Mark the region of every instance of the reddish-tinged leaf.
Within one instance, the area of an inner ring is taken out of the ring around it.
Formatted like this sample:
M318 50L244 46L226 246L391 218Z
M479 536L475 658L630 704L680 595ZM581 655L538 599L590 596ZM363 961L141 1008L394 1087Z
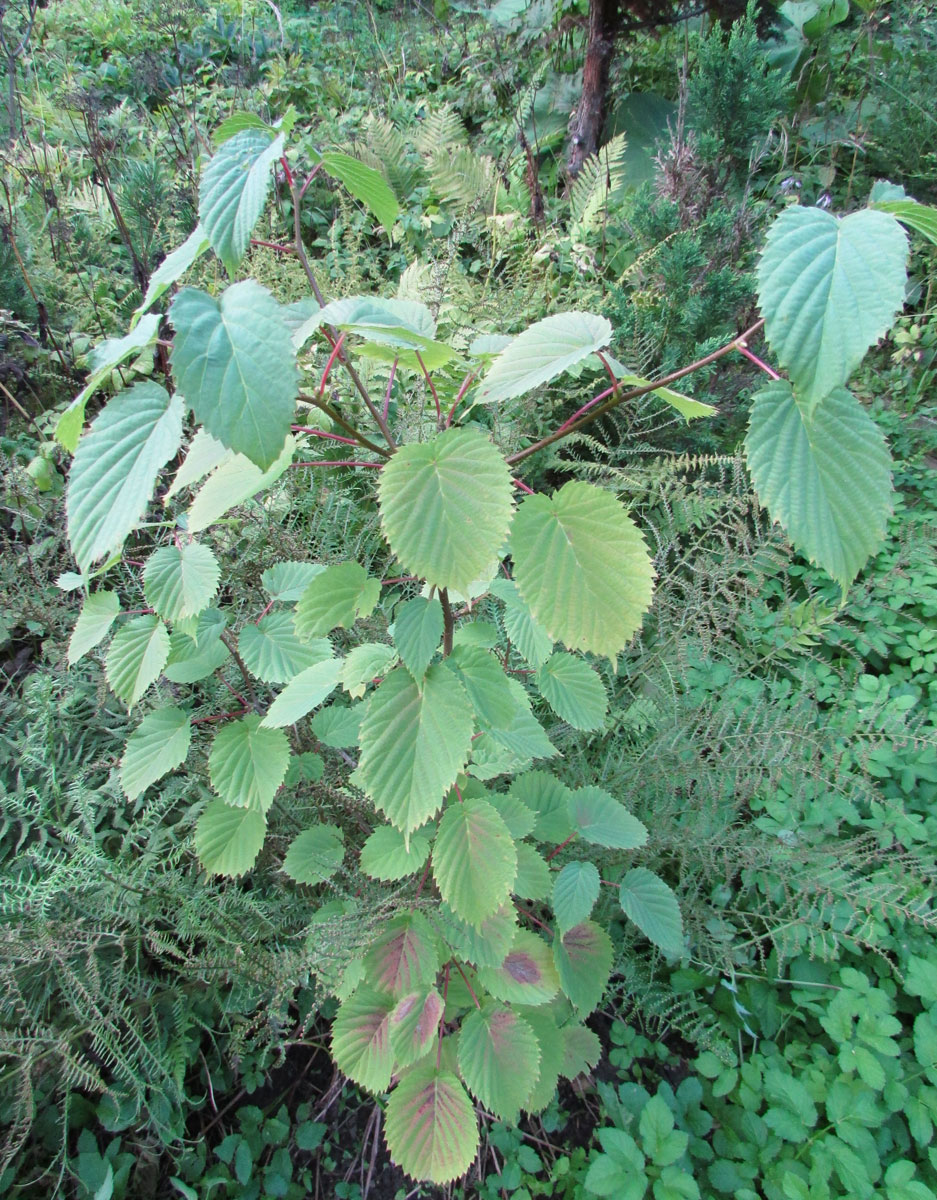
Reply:
M365 957L365 969L367 977L375 986L399 999L422 984L434 981L440 966L435 938L431 927L425 916L418 912L412 912L393 919Z
M332 1055L337 1066L354 1081L372 1092L383 1092L389 1087L393 1063L393 1054L390 1041L389 1018L394 1006L394 997L361 985L350 998L342 1003L333 1023L332 1034Z
M442 998L433 986L424 986L408 993L400 999L390 1015L390 1033L391 1045L398 1068L404 1068L418 1061L435 1043L440 1020L444 1009Z
M562 989L573 1005L583 1013L591 1012L600 1002L611 972L613 953L611 941L602 927L591 921L585 921L566 932L562 937L554 939L554 956Z
M498 968L479 967L478 977L491 996L508 1003L517 1003L533 1006L547 1003L558 993L560 983L549 948L543 940L528 930L518 929L509 952Z
M458 1056L460 1073L471 1091L486 1108L504 1121L515 1122L539 1075L540 1048L530 1024L513 1009L489 1004L483 1009L473 1011L463 1022L459 1037Z
M388 1101L385 1125L385 1137L392 1160L414 1179L444 1185L462 1176L475 1160L479 1143L477 1123L472 1102L456 1076L447 1070L438 1070L431 1060L414 1068L403 1077Z

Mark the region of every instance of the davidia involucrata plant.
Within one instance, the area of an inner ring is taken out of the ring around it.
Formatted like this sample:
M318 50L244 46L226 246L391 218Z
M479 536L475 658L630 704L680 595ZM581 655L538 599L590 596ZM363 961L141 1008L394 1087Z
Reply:
M340 753L353 818L344 829L332 803L319 822L295 832L279 863L287 887L318 888L341 873L355 875L395 913L329 985L340 1001L331 1036L336 1065L365 1089L388 1094L385 1132L392 1158L413 1177L444 1185L465 1173L478 1151L477 1105L507 1122L548 1105L560 1076L574 1077L597 1061L600 1043L584 1021L600 1002L612 970L611 905L668 957L688 951L674 891L636 858L649 833L623 800L598 786L568 787L553 770L560 755L537 716L548 709L575 730L602 732L608 703L603 673L637 631L652 602L654 570L642 532L613 492L582 481L535 493L517 473L530 455L622 401L652 389L689 419L712 411L670 388L645 381L608 355L613 329L601 315L556 312L511 338L480 329L466 352L440 338L431 309L416 300L322 296L301 242L293 247L309 281L309 298L285 304L250 277L212 291L176 284L210 248L230 275L241 275L278 169L294 206L302 204L299 153L287 150L288 128L270 129L255 118L225 122L201 177L198 227L154 274L130 332L97 348L88 384L60 420L59 437L74 454L67 492L68 536L86 591L67 652L71 664L101 646L109 687L138 717L118 770L129 800L177 769L199 772L214 793L198 820L193 847L206 872L238 877L250 871L264 847L271 807L289 809L291 789L322 776L324 747ZM848 216L791 206L772 225L760 264L759 291L767 341L781 371L755 398L746 448L756 490L797 547L847 586L880 540L890 508L890 459L883 439L847 384L866 351L889 327L903 300L908 227L934 239L935 214L887 184ZM340 465L372 487L393 578L383 580L362 562L270 559L256 595L230 595L225 536L242 505L266 501L287 471L319 479L339 448ZM545 438L500 444L496 432L521 420L517 401L588 362L610 370L618 382ZM347 189L391 237L399 205L383 174L344 153L307 154L307 167ZM160 378L134 381L134 364L159 336L172 347ZM121 363L129 381L83 429L86 402ZM205 681L220 672L238 701L230 713L206 712ZM145 526L145 562L123 548ZM374 396L365 380L390 378ZM176 290L164 315L150 311Z

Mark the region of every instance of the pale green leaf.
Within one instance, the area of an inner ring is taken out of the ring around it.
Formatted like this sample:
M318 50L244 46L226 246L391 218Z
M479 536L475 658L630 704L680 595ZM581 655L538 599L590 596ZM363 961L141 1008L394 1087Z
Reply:
M484 919L478 927L457 917L447 905L442 904L437 912L440 926L447 943L458 957L477 966L499 967L511 949L517 926L517 914L512 904L506 902L492 915Z
M758 269L759 302L766 321L766 336L782 367L786 368L807 412L835 388L844 386L866 352L889 328L904 301L908 247L907 236L893 216L866 208L839 219L824 209L795 206L786 208L770 227Z
M517 852L507 827L496 809L486 801L478 798L468 798L461 802L450 803L440 821L433 851L433 874L443 899L457 916L476 926L497 911L509 896L517 873Z
M391 1159L412 1178L440 1185L448 1184L466 1173L477 1155L479 1143L477 1123L472 1102L456 1076L449 1071L437 1069L431 1060L415 1067L404 1074L388 1100L385 1123L385 1135Z
M84 387L63 412L55 427L55 436L62 446L71 453L75 452L81 434L87 401L91 396L110 376L115 367L132 356L136 356L157 337L160 320L158 314L143 319L137 327L124 336L106 339L92 350L89 356L89 375Z
M362 704L343 705L335 702L314 715L311 722L311 729L320 742L327 746L337 749L344 749L358 744L361 724L366 706Z
M937 208L925 206L910 198L889 199L870 202L869 208L890 214L907 227L919 233L933 244L937 244Z
M69 640L67 659L69 665L73 665L106 637L120 610L120 603L117 594L111 591L98 591L86 597Z
M204 168L200 181L198 212L200 224L216 253L230 273L236 269L249 245L252 231L264 208L272 178L271 168L284 151L284 136L280 135L271 140L268 131L246 127L223 143Z
M525 1101L533 1089L539 1075L540 1049L538 1041L529 1023L514 1010L497 1004L487 1004L481 1009L475 1009L462 1023L458 1041L458 1063L462 1078L480 1103L501 1120L516 1124Z
M393 997L363 984L340 1005L332 1026L332 1056L338 1068L361 1086L375 1093L384 1092L389 1087L393 1065L393 1054L390 1043L389 1016L396 1004Z
M563 1065L560 1074L571 1080L594 1069L601 1057L601 1043L594 1031L581 1024L575 1023L564 1026L560 1032L563 1039Z
M266 471L283 452L295 406L298 375L289 331L270 292L251 279L227 287L219 300L203 291L186 287L175 297L169 315L177 331L172 350L172 366L181 391L198 420L213 437Z
M692 420L713 415L718 411L714 406L704 403L668 387L656 387L651 393L681 414L688 423ZM652 385L651 381L625 370L619 371L620 364L613 359L609 359L618 380L624 385L623 390L639 389Z
M166 626L153 615L144 615L131 619L115 633L108 650L105 667L108 683L115 694L131 708L161 673L169 657L170 641Z
M589 918L600 893L600 879L598 870L593 862L571 862L566 864L554 879L552 905L558 928L561 932L568 930Z
M129 799L134 800L149 787L185 761L191 738L191 727L188 714L175 706L156 710L148 714L130 736L121 759L120 774L121 786Z
M443 615L440 602L435 597L431 600L421 596L404 602L396 611L393 631L395 644L402 660L417 682L421 681L432 658L439 647L443 632Z
M632 638L651 602L653 570L644 539L620 503L612 494L588 482L570 481L550 498L542 495L527 496L517 511L511 537L516 585L534 617L554 640L562 641L571 649L584 650L614 658Z
M209 773L213 788L227 804L241 808L251 808L266 814L286 774L290 755L289 741L280 729L261 728L260 716L252 713L219 729L214 738L209 758Z
M150 500L158 472L176 452L181 441L183 408L180 400L155 383L137 384L112 399L95 419L89 432L81 439L69 475L66 498L68 536L76 561L84 573L94 562L120 549L126 537L142 518Z
M286 602L294 602L298 601L312 580L326 569L325 564L290 560L284 560L265 570L261 576L261 584L271 600Z
M554 640L533 617L527 604L521 596L513 580L498 578L491 581L490 592L506 603L503 615L504 630L507 638L531 667L537 670L553 652Z
M194 263L210 247L210 241L200 224L193 231L179 247L169 253L160 265L151 274L145 294L140 305L133 314L132 325L140 321L141 317Z
M683 953L683 924L678 901L672 890L663 880L645 868L632 868L623 878L620 886L619 899L624 913L649 939L669 956L676 957Z
M366 296L352 296L330 302L320 312L320 322L336 328L354 333L396 350L409 347L423 350L434 346L436 325L429 308L421 302Z
M341 660L329 658L317 662L296 674L272 703L262 722L264 728L279 728L294 724L325 701L338 684L342 665Z
M492 571L509 530L513 502L511 478L504 458L479 428L449 428L426 443L411 443L397 451L380 473L379 496L383 532L404 569L425 579L429 585L465 591L487 571Z
M303 641L296 635L292 613L276 612L263 617L255 624L247 624L239 635L238 650L250 672L265 682L273 684L286 683L307 669L333 657L332 645L325 639L317 639L311 642Z
M210 605L216 593L220 576L220 567L214 554L208 547L194 542L162 547L150 556L143 574L144 593L149 604L162 617L168 621L196 617Z
M428 670L421 690L403 667L392 671L373 693L360 732L361 757L351 781L363 789L393 825L409 834L433 815L467 761L473 729L472 712L463 686L442 663Z
M891 460L883 434L858 401L844 387L827 394L808 418L786 381L774 381L755 396L746 443L747 460L758 496L773 518L783 526L794 546L846 588L882 541L892 507Z
M598 730L604 726L608 700L605 688L598 674L581 659L564 652L558 652L553 654L539 670L536 678L537 686L555 713L574 728L585 731Z
M605 317L583 312L567 312L552 315L537 322L516 337L500 352L483 380L477 395L478 402L489 403L507 400L524 394L555 378L590 355L608 346L612 337L612 327Z
M163 496L163 503L166 507L169 502L179 491L192 486L222 463L234 457L233 453L203 430L199 429L195 434L187 450L185 459L173 479L172 483Z
M400 914L384 925L384 931L373 944L364 959L366 977L379 989L398 998L422 984L434 981L441 965L437 945L437 939L429 922L422 912L414 910Z
M207 610L199 619L195 640L184 632L175 629L170 636L170 654L163 672L170 681L176 683L194 683L206 678L225 663L231 654L220 635L224 628L224 620L219 624L212 619L203 620L207 617L222 616L217 610Z
M498 632L495 626L489 622L481 620L471 620L456 627L453 638L453 646L469 646L490 649L497 645L498 639Z
M369 577L365 568L357 562L349 561L333 565L314 577L304 591L296 607L295 627L299 638L306 639L329 633L335 627L350 628L358 618L369 616L380 598L380 580Z
M203 531L218 520L233 507L244 503L276 482L289 467L298 444L295 438L288 436L279 457L267 471L263 471L244 455L236 454L225 458L211 473L196 495L187 513L187 524L189 532L194 534Z
M455 672L463 684L481 728L498 730L510 726L519 709L528 709L530 705L520 698L516 688L511 687L512 682L495 656L487 650L472 646L455 647L447 662L448 667Z
M364 203L384 228L390 234L399 212L399 205L396 197L381 173L347 154L330 150L321 156L322 168L334 178L338 179L354 197Z
M533 832L536 817L534 813L522 800L510 793L497 793L488 795L489 801L497 810L504 820L512 837L517 840L523 839Z
M370 834L362 846L359 863L361 870L372 878L387 882L399 880L416 873L423 867L429 855L430 843L428 836L418 832L411 834L408 847L401 831L389 825L379 827Z
M352 698L359 699L364 696L367 686L385 676L397 659L397 653L394 647L383 643L365 643L354 648L343 660L339 680L343 687Z
M424 982L420 987L402 996L390 1015L389 1026L391 1045L398 1069L407 1067L417 1062L436 1046L438 1026L444 1011L443 1001L436 988Z
M283 871L298 884L314 885L327 881L340 869L344 856L344 836L340 828L329 824L323 824L303 831L291 843L283 863Z
M551 876L549 866L539 852L527 843L522 842L516 845L517 861L517 874L511 890L516 896L531 900L545 900L551 893Z
M531 1113L541 1113L554 1099L564 1061L563 1038L549 1009L543 1008L532 1008L524 1011L523 1015L537 1038L541 1053L540 1068L536 1084L524 1103L524 1110Z
M479 979L487 991L494 997L505 1002L533 1006L548 1003L559 991L560 983L550 949L544 941L529 930L517 929L511 948L499 967L479 967Z
M631 850L646 844L648 836L647 828L621 804L605 791L595 786L587 786L570 793L568 799L568 815L573 829L588 842L607 848Z
M511 784L510 794L518 799L534 812L536 820L533 833L538 841L562 843L574 832L569 812L569 801L572 794L569 788L554 776L545 771L537 770L518 776Z
M553 946L554 958L563 991L575 1008L583 1014L593 1011L601 1001L611 973L613 950L611 940L603 928L594 922L587 920L555 937Z
M531 711L529 697L518 680L507 678L507 687L514 700L514 711L510 721L490 728L478 742L489 736L499 744L529 763L532 759L555 757L558 752Z
M276 131L257 115L246 111L238 111L225 118L212 134L212 144L217 148L234 136L246 129L262 131L269 142L273 140Z
M199 819L195 832L195 848L203 868L210 874L241 876L252 867L263 845L266 829L265 813L254 809L234 808L217 799L209 803Z

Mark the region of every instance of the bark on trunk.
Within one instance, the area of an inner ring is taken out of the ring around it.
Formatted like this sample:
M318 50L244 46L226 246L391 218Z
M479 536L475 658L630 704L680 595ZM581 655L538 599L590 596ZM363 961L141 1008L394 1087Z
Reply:
M570 148L567 163L567 172L571 179L577 175L585 159L597 151L605 117L610 68L615 38L620 21L620 0L590 0L587 46L583 72L583 86L581 99L570 129Z

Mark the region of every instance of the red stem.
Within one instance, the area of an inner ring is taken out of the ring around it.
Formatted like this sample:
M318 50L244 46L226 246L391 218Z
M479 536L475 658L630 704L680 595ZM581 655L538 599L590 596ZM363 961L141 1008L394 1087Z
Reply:
M452 960L455 964L465 983L470 995L476 1006L479 1010L481 1007L479 1001L461 966L457 960Z
M589 401L578 410L559 427L557 433L565 432L578 418L584 414L596 404L612 395L618 386L617 381L613 386Z
M151 615L156 611L151 607L149 608L144 608L129 610L124 610L119 614L123 616L142 615Z
M520 480L516 478L512 478L512 481L515 486L524 492L530 495L534 495L535 493L533 489L532 489Z
M476 375L476 371L472 371L467 374L451 408L448 414L446 422L447 429L450 425L457 407L463 398L472 381Z
M423 361L419 351L415 350L415 355L422 372L429 386L433 397L436 410L438 427L442 429L442 419L441 408L438 395L436 389Z
M249 710L246 706L240 709L199 718L195 718L190 721L191 725L216 721L226 719L232 717L239 717L245 714Z
M287 184L292 190L293 184L293 176L287 160L286 155L281 155L280 162L283 168Z
M392 367L384 399L382 413L384 419L386 422L388 415L390 398L399 358L395 357Z
M372 462L352 460L323 460L321 461L307 461L290 464L293 468L302 467L362 467L380 469L384 464L380 462Z
M329 374L333 364L340 353L346 334L342 332L334 346L331 354L326 364L319 387L318 396L321 398L324 392Z
M430 868L431 859L428 859L418 885L415 898L419 898L421 892L427 878Z
M399 583L410 582L416 582L421 577L413 576L401 576L382 580L381 583L382 586L387 586Z
M778 380L782 377L770 367L770 366L749 350L744 342L740 342L737 347L740 353L756 365L774 380Z
M290 245L252 238L250 245L268 248L281 252L295 254L295 247Z
M464 803L462 795L458 786L455 782L453 785L453 789L455 792L460 803Z
M298 194L298 199L302 199L308 187L319 171L322 164L318 163L311 171L304 182Z
M355 439L320 430L315 428L297 425L291 425L291 431L309 434L322 438L334 440L349 445L356 446L360 444Z
M541 928L552 936L554 936L554 932L551 927L538 919L532 912L520 905L516 905L517 910L526 917L533 923Z
M259 624L262 619L268 614L275 604L275 600L270 600L259 615L255 624Z
M559 852L572 842L577 836L575 832L570 835L570 836L547 855L546 861L550 861L559 854Z
M606 358L601 352L597 352L597 356L600 360L613 384L617 384L618 380Z

